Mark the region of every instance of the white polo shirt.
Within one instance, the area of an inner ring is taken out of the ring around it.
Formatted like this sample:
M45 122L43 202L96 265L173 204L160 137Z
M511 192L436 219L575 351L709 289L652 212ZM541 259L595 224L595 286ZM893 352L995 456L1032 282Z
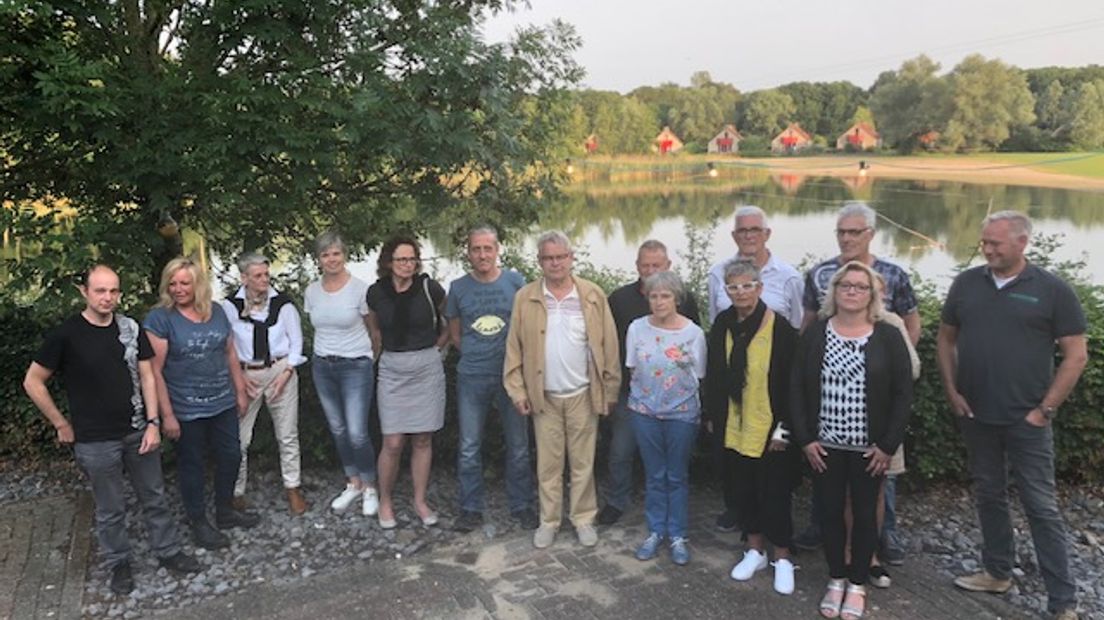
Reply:
M589 386L586 331L581 299L575 287L560 301L547 289L542 280L542 289L547 315L545 350L544 390L555 395L566 397L577 395Z

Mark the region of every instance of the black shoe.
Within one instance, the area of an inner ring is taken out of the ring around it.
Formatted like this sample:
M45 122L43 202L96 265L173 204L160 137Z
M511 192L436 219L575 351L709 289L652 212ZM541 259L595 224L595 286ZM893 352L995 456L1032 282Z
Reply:
M216 524L219 529L227 529L239 527L248 529L257 526L260 522L260 516L255 513L237 510L229 506L219 508L216 513Z
M126 595L133 591L135 587L135 583L132 574L131 567L128 561L124 561L115 565L111 570L110 588L113 593L120 595Z
M536 530L540 524L540 520L534 511L530 508L526 508L515 512L512 515L519 527L523 530Z
M482 513L472 511L462 510L460 516L454 520L452 529L457 532L464 533L469 533L481 527L483 523L483 517Z
M217 530L204 518L197 520L193 520L191 524L191 529L195 544L200 547L211 550L228 547L230 546L230 541L228 537Z
M197 560L181 551L169 557L158 559L161 566L178 573L195 573L201 571L202 567Z
M821 534L818 527L810 526L793 538L793 545L799 549L809 551L815 550L821 546Z
M738 518L737 513L727 510L716 518L715 523L715 527L718 531L725 532L734 532L738 527Z
M623 514L623 511L609 504L608 504L601 509L596 518L597 524L605 526L611 525L617 522Z

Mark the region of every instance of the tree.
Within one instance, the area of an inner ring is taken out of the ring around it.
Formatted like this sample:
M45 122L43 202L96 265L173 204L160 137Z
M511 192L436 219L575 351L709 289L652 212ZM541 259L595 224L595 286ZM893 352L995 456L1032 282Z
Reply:
M793 99L788 95L776 89L769 89L751 93L746 97L742 110L740 129L749 133L767 136L772 136L780 131L793 119L796 109Z
M1104 79L1091 82L1084 82L1066 99L1062 115L1062 125L1065 132L1076 147L1087 150L1104 147Z
M647 153L660 127L650 108L633 97L625 97L615 92L584 90L576 93L576 101L586 120L586 129L583 138L591 133L597 135L599 152L612 154L633 153Z
M1013 128L1029 125L1035 120L1035 101L1022 71L997 60L987 60L980 55L975 54L966 57L953 71L950 76L954 109L943 136L947 148L959 150L983 150L994 149L1010 137Z
M1056 79L1049 84L1037 98L1036 105L1036 116L1040 127L1044 129L1057 129L1061 126L1063 100L1065 96L1065 90L1060 80Z
M904 62L898 72L884 72L877 80L869 104L884 142L904 152L918 148L918 137L931 131L943 132L952 112L952 101L949 81L937 75L940 65L922 54L921 56Z
M873 114L869 108L865 106L858 106L856 109L849 122L849 126L860 123L865 123L875 127L875 123Z
M357 247L371 247L393 231L462 226L475 218L522 224L532 220L560 180L558 164L571 145L559 129L572 113L565 90L582 76L570 55L580 42L569 26L519 29L511 43L487 44L479 36L480 15L512 6L511 0L472 0L462 3L409 2L393 0L269 1L261 2L71 0L67 2L28 2L0 13L0 111L0 194L17 205L63 197L76 210L70 227L26 209L2 209L0 224L22 239L39 241L41 250L21 263L9 263L3 298L68 295L65 277L96 257L118 264L129 290L148 293L158 263L177 247L164 248L155 228L171 231L173 222L200 235L217 255L229 258L242 249L264 245L269 252L301 257L307 241L322 229L338 224Z

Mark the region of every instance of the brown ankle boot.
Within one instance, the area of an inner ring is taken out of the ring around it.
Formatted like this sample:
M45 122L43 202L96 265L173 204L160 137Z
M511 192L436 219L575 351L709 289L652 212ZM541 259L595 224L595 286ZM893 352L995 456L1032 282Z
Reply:
M299 488L286 488L289 508L289 513L293 516L299 516L305 513L308 509L308 505Z

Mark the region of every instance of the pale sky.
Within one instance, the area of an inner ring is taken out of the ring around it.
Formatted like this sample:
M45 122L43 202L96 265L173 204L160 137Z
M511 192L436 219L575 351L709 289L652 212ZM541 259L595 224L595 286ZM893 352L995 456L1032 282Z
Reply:
M531 8L494 16L483 28L488 40L503 41L519 25L546 24L557 18L574 25L584 42L574 57L587 71L583 87L627 92L638 86L673 82L687 86L692 72L707 70L715 81L730 83L745 92L796 81L850 81L863 88L869 87L881 71L898 68L902 61L925 52L948 71L966 55L975 52L1023 68L1104 64L1104 0L1095 0L754 0L530 0Z

